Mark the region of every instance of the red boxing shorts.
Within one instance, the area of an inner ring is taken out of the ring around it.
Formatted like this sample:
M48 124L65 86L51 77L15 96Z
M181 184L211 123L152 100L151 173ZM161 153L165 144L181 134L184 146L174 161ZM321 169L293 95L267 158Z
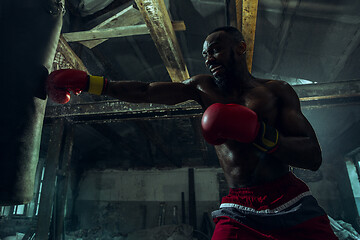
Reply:
M213 211L212 216L216 225L212 240L230 240L234 239L254 240L265 239L288 240L333 240L338 239L331 229L329 220L325 212L318 204L316 200L311 194L307 185L291 173L273 182L258 186L242 188L230 189L230 193L222 199L222 203L219 210Z

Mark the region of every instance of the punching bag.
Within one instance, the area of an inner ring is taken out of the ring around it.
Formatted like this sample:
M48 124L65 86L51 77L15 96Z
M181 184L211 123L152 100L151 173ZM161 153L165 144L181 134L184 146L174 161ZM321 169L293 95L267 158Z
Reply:
M65 11L63 0L0 0L0 28L2 32L0 42L0 109L1 113L0 120L0 205L11 205L27 203L33 199L36 167L38 163L42 129L46 103L46 94L44 88L44 82L51 69L57 46L62 25L62 18Z

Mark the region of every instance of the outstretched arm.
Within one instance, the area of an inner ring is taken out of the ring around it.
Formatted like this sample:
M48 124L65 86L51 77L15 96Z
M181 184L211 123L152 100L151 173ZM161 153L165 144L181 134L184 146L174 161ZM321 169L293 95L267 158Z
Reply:
M57 103L65 104L71 99L70 91L72 91L76 94L80 94L83 90L93 94L99 95L103 94L108 95L126 102L143 103L155 103L172 105L189 100L199 101L200 95L197 85L199 77L195 77L187 80L181 83L165 82L161 82L147 83L135 81L129 81L113 82L109 81L103 77L97 76L92 76L83 71L74 69L63 69L52 72L48 77L46 87L50 98Z
M147 83L132 81L110 82L104 94L118 99L124 101L129 102L140 103L156 103L163 104L172 105L189 100L194 100L198 101L199 94L194 82L190 79L182 83L164 82L159 82Z
M276 90L278 94L281 112L280 113L280 121L278 126L279 134L278 148L272 155L276 158L291 166L316 171L320 166L322 161L321 150L315 133L311 125L302 113L301 111L299 98L291 86L286 83L279 83L280 87Z

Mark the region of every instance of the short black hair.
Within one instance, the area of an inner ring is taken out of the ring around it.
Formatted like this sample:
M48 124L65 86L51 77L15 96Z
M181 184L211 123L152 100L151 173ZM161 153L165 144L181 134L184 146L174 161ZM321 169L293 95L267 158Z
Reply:
M223 31L229 34L236 42L240 42L245 41L243 36L241 32L237 28L230 26L222 26L224 27L220 27L216 28L209 33L208 35L209 35L215 32L222 31Z

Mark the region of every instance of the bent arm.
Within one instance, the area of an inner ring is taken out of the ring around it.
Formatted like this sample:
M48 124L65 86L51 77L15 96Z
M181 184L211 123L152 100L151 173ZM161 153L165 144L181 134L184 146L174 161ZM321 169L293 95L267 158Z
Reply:
M167 82L158 82L148 83L133 81L110 82L104 95L107 95L118 99L122 101L137 103L156 103L161 104L172 105L183 102L188 100L192 100L199 101L199 96L196 84L190 79L181 83Z
M289 85L285 84L282 88L280 99L281 110L280 114L279 135L278 149L273 154L274 157L291 166L316 171L320 166L322 161L321 150L315 132L310 124L301 111L299 99L294 90Z

